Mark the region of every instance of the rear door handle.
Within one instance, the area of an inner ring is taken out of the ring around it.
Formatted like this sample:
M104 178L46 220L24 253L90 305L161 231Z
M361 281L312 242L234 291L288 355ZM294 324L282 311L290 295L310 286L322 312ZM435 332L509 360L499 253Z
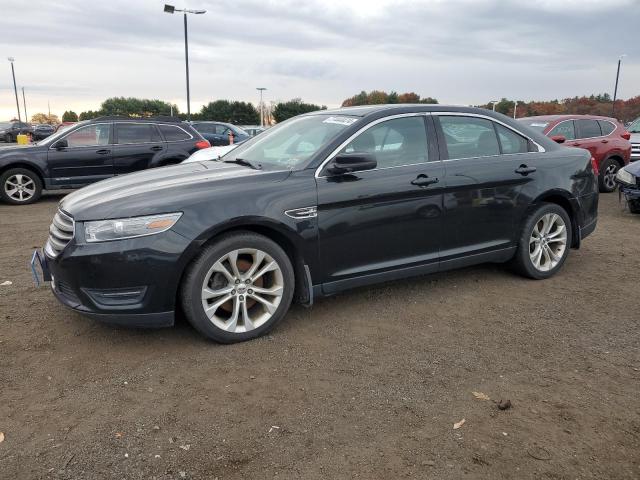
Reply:
M536 172L537 169L534 167L527 167L529 166L523 164L518 167L515 171L515 172L524 176L528 175L528 174Z
M97 154L103 155L111 153L112 152L108 149L101 149L96 151Z
M159 151L163 149L163 147L161 146L155 146L151 147L151 150L154 151Z
M439 179L436 177L430 177L424 174L420 174L412 181L411 182L412 185L420 186L421 187L425 187L439 182Z
M609 142L607 139L603 139L604 140L600 140L602 141L600 142L605 144Z

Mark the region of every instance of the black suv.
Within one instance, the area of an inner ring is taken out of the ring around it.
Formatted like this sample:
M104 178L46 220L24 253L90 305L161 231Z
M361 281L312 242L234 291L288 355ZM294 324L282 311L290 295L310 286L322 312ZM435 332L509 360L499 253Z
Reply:
M0 122L0 139L7 143L15 142L17 139L17 135L22 134L26 134L31 133L33 129L31 124L23 122L14 121L12 122Z
M0 149L0 199L12 204L27 204L37 201L43 189L79 188L96 181L149 168L178 163L187 158L196 150L210 147L209 143L187 123L176 119L164 117L145 119L132 119L125 117L102 117L78 123L67 129L62 130L33 145Z
M172 326L176 310L182 309L191 323L207 337L223 342L236 342L265 334L285 315L293 299L310 305L315 297L334 294L349 288L485 262L511 262L520 273L536 280L550 277L560 270L571 248L576 248L597 226L598 186L588 150L565 147L503 115L482 109L428 105L378 105L316 112L292 118L243 143L217 161L195 162L138 173L84 188L63 199L54 218L43 256L37 251L32 262L49 272L54 295L63 303L93 318L133 326Z

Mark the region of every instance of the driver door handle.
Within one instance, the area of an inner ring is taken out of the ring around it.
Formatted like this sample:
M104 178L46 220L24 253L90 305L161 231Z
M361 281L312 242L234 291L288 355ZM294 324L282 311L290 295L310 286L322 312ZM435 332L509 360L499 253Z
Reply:
M528 174L536 172L536 167L527 167L529 166L523 164L518 167L515 171L515 172L524 176L528 175Z
M425 187L439 182L439 179L436 177L430 177L424 174L420 174L412 181L411 182L412 185L420 186L421 187Z
M154 146L150 148L150 150L155 151L159 151L163 149L163 147L161 146Z
M97 154L103 155L111 153L112 152L108 149L101 149L96 151Z

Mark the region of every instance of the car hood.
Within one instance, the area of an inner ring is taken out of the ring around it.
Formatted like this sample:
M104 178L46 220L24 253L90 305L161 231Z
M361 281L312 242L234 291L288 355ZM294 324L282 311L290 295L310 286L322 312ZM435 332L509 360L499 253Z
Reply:
M26 145L13 145L9 147L0 147L0 159L13 156L17 153L22 154L27 154L32 151L40 151L47 148L34 144L28 144Z
M636 176L636 177L640 177L640 161L636 161L631 163L630 163L626 166L624 168L626 171Z
M630 141L633 143L640 143L640 133L631 133L631 136Z
M102 181L83 188L65 197L60 203L60 208L71 215L78 221L128 217L180 211L192 204L205 202L213 204L217 192L232 190L236 195L249 190L264 182L275 182L283 180L289 175L289 171L270 171L256 170L240 165L211 161L206 161L151 169Z

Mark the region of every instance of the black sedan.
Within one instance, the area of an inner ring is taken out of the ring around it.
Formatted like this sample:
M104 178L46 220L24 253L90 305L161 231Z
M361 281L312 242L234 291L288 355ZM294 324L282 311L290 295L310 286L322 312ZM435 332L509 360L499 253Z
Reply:
M41 140L55 133L56 129L52 125L44 124L33 124L32 135L34 140Z
M229 123L206 121L192 122L192 125L205 139L209 141L212 146L221 146L228 145L232 143L237 144L241 143L247 140L251 137L249 134L239 127Z
M616 177L616 183L618 183L620 192L625 198L630 212L636 214L640 214L640 162L634 162L618 170Z
M96 319L132 326L170 326L180 308L194 327L211 339L229 344L266 334L286 314L292 301L310 305L316 297L335 294L349 288L487 262L510 262L518 272L532 279L546 279L559 271L572 248L577 248L596 227L599 188L588 151L563 147L510 118L482 109L425 105L385 105L316 112L292 118L237 147L219 160L166 167L107 180L75 192L60 202L40 264L51 279L53 294L64 304Z

